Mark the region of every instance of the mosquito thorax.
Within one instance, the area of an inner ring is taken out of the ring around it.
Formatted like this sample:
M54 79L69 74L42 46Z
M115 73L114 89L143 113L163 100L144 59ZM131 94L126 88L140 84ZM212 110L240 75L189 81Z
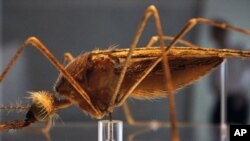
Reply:
M99 118L103 117L106 112L108 112L109 104L116 84L119 76L119 72L117 72L117 66L119 66L119 59L108 54L101 54L96 51L88 53L84 54L76 58L67 65L65 67L66 71L71 75L87 94L91 100L93 104L102 114L100 115L96 113L91 109L83 98L79 93L69 82L62 74L60 74L55 84L55 91L61 96L69 100L73 103L79 106L81 109L92 117Z

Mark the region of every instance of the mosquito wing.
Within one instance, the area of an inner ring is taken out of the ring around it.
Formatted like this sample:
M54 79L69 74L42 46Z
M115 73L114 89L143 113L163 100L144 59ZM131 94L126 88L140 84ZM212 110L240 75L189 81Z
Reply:
M176 47L171 49L168 55L169 62L171 71L172 79L174 90L182 88L198 80L210 72L223 62L224 59L232 57L250 57L250 52L246 51L243 51L224 49L194 48L182 47ZM123 83L121 89L121 93L125 93L134 83L139 78L143 71L151 65L158 57L162 55L162 51L161 48L153 47L155 48L140 48L135 50L132 56L132 60L129 66ZM161 63L159 63L145 79L141 83L135 90L132 95L133 98L142 99L151 99L159 97L164 96L165 86L166 81L164 75L164 71ZM112 56L120 58L120 62L125 62L128 50L126 49L115 49L117 50L110 51ZM122 65L117 69L118 72L121 71Z

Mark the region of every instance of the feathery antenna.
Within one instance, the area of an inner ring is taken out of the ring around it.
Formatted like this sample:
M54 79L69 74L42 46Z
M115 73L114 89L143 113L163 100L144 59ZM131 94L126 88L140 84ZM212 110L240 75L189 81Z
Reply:
M17 106L0 106L0 110L11 110L24 111L28 111L30 108L30 106L25 106L19 105Z

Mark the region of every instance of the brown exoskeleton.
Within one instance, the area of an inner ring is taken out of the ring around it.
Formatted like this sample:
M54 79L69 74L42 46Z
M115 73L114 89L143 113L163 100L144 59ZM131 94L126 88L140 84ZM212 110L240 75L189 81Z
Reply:
M223 23L219 23L201 18L191 19L176 37L169 37L164 35L162 29L159 16L157 10L154 6L149 6L138 28L132 43L129 49L120 49L96 50L79 56L75 58L69 53L65 54L65 58L68 62L65 68L36 37L29 37L18 50L5 69L0 78L1 83L23 50L29 45L36 47L59 71L60 73L55 85L55 92L51 93L46 91L32 92L30 98L33 104L29 107L0 107L3 109L18 109L27 108L28 112L25 120L18 120L5 123L0 126L0 130L21 128L29 125L34 122L41 121L47 121L51 119L57 110L65 108L73 104L78 105L81 109L92 117L100 119L105 115L112 112L114 108L124 105L128 114L129 112L125 102L128 97L139 99L150 99L164 97L164 91L168 92L171 125L173 129L172 136L172 140L179 140L176 124L175 106L173 92L174 91L194 82L214 69L225 59L231 57L250 57L250 52L225 49L215 49L199 48L192 44L180 39L196 25L200 23L215 26L240 32L245 34L250 35L250 31L234 27ZM154 18L158 35L153 38L145 48L136 48L138 42L145 26L151 14ZM177 41L188 47L175 47ZM161 47L153 47L154 43L159 41ZM172 40L166 48L164 40ZM127 116L132 124L130 115Z

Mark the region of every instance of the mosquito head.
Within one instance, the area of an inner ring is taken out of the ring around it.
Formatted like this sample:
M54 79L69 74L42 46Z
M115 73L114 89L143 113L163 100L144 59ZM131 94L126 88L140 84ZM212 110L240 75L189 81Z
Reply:
M31 98L32 104L31 106L23 106L19 105L15 106L4 106L0 107L0 110L6 110L11 111L9 110L27 111L26 118L27 119L21 120L17 120L9 121L4 123L0 123L0 131L12 129L17 129L21 128L26 127L35 122L44 121L46 121L53 117L55 115L54 100L54 96L48 92L42 91L38 92L30 92L31 95L29 97L30 100Z
M54 95L48 92L44 91L39 91L37 92L29 92L30 94L31 95L27 98L31 99L32 103L32 104L29 111L32 115L38 121L46 121L50 118L51 118L55 115L55 111L54 104L55 99Z

